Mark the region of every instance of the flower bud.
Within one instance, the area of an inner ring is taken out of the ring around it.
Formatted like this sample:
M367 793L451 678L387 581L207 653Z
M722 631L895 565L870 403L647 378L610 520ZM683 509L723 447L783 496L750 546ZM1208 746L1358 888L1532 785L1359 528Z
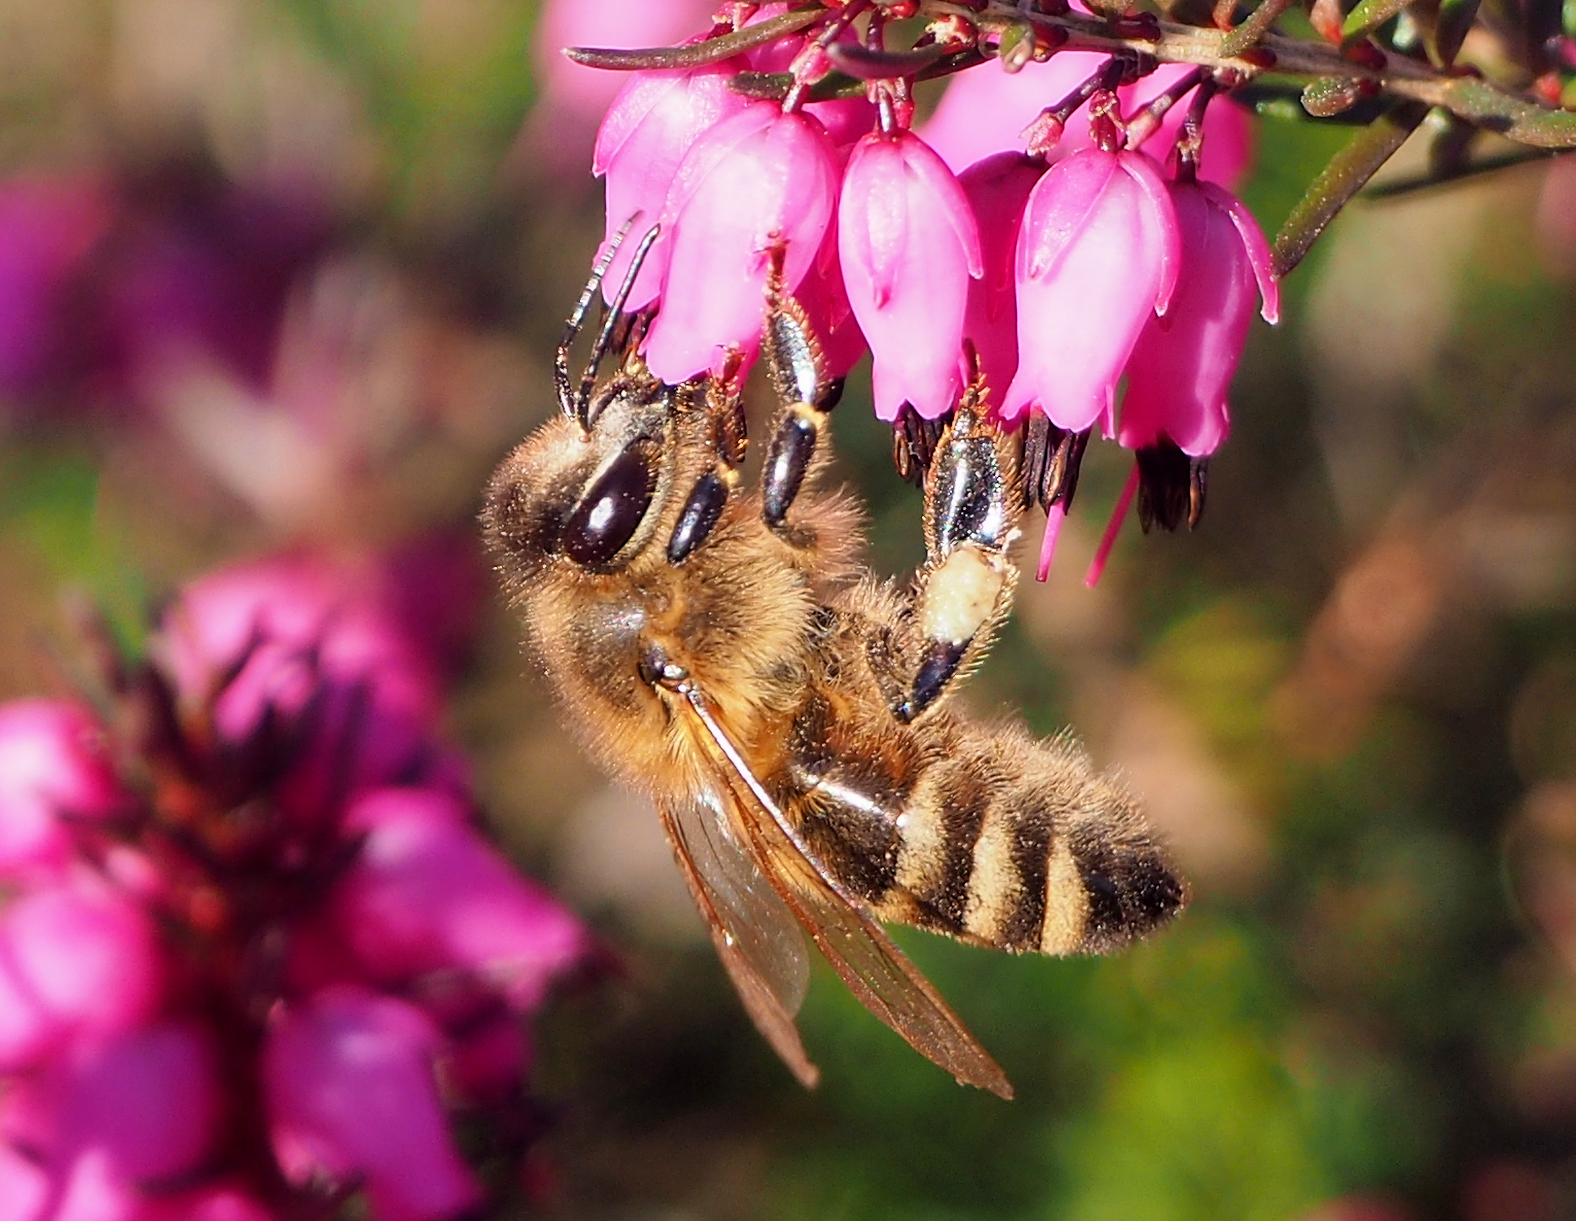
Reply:
M371 978L399 982L424 973L457 968L475 972L503 989L513 1007L526 1011L538 1005L553 981L583 956L587 937L581 925L546 893L521 876L467 824L468 809L448 795L425 790L388 788L365 794L350 807L345 816L346 832L364 835L360 852L339 884L332 902L333 919L341 937Z
M873 389L876 415L894 422L906 402L923 418L936 419L954 406L968 372L962 357L963 326L970 281L982 274L980 243L974 216L962 188L942 159L917 136L903 130L892 134L872 132L854 145L845 174L838 212L839 254L850 304L874 356Z
M770 252L777 243L785 246L784 275L787 290L795 290L813 262L834 211L837 168L829 139L818 121L765 103L755 103L711 128L694 144L679 167L664 208L665 222L673 225L671 253L664 283L661 309L648 337L645 356L652 373L665 382L679 383L720 366L725 352L733 347L752 359L760 344Z
M611 303L623 282L642 234L661 219L666 196L682 159L700 136L723 119L746 108L748 99L727 87L733 73L722 65L710 65L688 72L655 71L634 73L615 98L598 132L592 170L606 181L606 230L600 254L631 219L638 216L603 278L604 299ZM650 249L624 308L633 311L644 307L657 297L671 244L664 235Z
M1000 411L1004 418L1016 421L1032 408L1042 411L1056 426L1074 433L1088 430L1103 414L1109 431L1115 388L1138 336L1151 313L1164 313L1175 285L1179 260L1179 235L1170 196L1155 164L1142 153L1112 153L1090 148L1053 165L1031 191L1018 236L1015 271L1017 291L1019 367Z
M441 1037L428 1018L411 1003L344 985L322 991L304 1003L281 1009L266 1036L262 1072L276 1157L287 1178L302 1183L323 1175L332 1180L362 1179L371 1200L371 1215L382 1221L440 1221L478 1204L481 1188L458 1155L448 1132L431 1065Z
M85 709L64 701L33 699L0 705L0 877L47 875L62 868L71 854L70 820L97 820L126 809L130 800L116 778L103 742L103 730Z

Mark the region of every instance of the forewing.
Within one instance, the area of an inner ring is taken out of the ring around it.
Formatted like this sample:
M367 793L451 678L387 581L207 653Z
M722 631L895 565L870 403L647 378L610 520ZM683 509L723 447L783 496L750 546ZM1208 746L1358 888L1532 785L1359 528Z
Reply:
M1013 1097L1007 1077L926 978L895 945L859 899L846 891L821 863L750 770L742 755L717 721L703 693L691 686L683 692L723 792L732 796L738 833L746 837L756 863L853 993L867 1008L921 1053L962 1081L1006 1098Z
M809 964L805 942L794 915L730 833L720 806L704 802L678 802L658 808L678 865L709 928L720 958L755 1025L804 1086L814 1088L820 1074L805 1052L794 1020L808 988Z

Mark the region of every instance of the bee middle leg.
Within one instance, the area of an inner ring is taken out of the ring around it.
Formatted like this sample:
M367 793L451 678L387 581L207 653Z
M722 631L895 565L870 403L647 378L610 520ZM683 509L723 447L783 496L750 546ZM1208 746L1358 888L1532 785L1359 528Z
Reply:
M1013 449L1005 435L986 419L978 404L977 388L972 388L937 444L924 484L924 524L928 559L916 576L913 599L919 638L916 668L906 690L892 706L896 719L911 722L939 701L952 683L982 658L1009 609L1018 571L1007 553L1017 534L1022 502Z
M801 306L787 293L783 281L783 249L779 246L771 252L766 324L762 343L769 376L780 407L762 474L762 512L765 523L775 531L787 533L786 517L816 460L819 446L829 426L829 414L842 396L843 380L828 378L821 345Z

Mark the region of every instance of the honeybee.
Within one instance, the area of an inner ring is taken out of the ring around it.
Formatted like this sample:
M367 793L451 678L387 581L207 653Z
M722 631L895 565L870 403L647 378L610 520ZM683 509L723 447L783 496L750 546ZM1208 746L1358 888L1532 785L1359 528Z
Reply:
M819 486L829 459L828 421L841 387L827 379L814 329L782 284L778 257L765 301L762 352L779 408L757 489L743 486L745 422L737 379L724 373L670 386L653 377L638 354L643 319L621 311L652 229L606 316L585 374L573 385L568 356L612 252L599 263L567 326L554 371L562 414L542 426L502 462L486 493L483 523L490 550L546 678L587 750L616 779L650 795L724 966L756 1026L806 1087L818 1080L794 1022L809 980L806 931L860 1002L958 1081L1012 1097L1008 1077L880 926L896 921L1009 952L1106 953L1141 937L1179 912L1186 892L1127 791L1064 736L1041 742L1017 726L979 722L960 713L949 698L986 651L1009 610L1016 573L1011 554L1022 504L1013 440L989 423L976 384L936 440L923 479L926 560L907 589L876 580L860 566L861 512L847 493ZM619 367L599 383L601 364L611 356Z

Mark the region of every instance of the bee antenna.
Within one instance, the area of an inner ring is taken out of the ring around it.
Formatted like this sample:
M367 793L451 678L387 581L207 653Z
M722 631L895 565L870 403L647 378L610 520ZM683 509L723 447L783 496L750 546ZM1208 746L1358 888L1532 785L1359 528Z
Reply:
M565 414L575 414L569 369L570 348L578 335L594 298L606 273L628 233L641 214L638 210L621 227L595 262L590 276L568 320L555 355L554 374L555 386L560 408Z
M602 362L609 350L616 327L623 314L625 304L642 269L645 259L661 231L660 223L647 230L635 251L628 269L606 314L572 404L572 413L585 429L591 427L588 414L591 395ZM618 237L618 242L641 215L637 212L624 226ZM588 293L593 292L605 271L603 266L601 274L594 275L592 283L588 285ZM561 347L560 352L567 356L566 348Z

